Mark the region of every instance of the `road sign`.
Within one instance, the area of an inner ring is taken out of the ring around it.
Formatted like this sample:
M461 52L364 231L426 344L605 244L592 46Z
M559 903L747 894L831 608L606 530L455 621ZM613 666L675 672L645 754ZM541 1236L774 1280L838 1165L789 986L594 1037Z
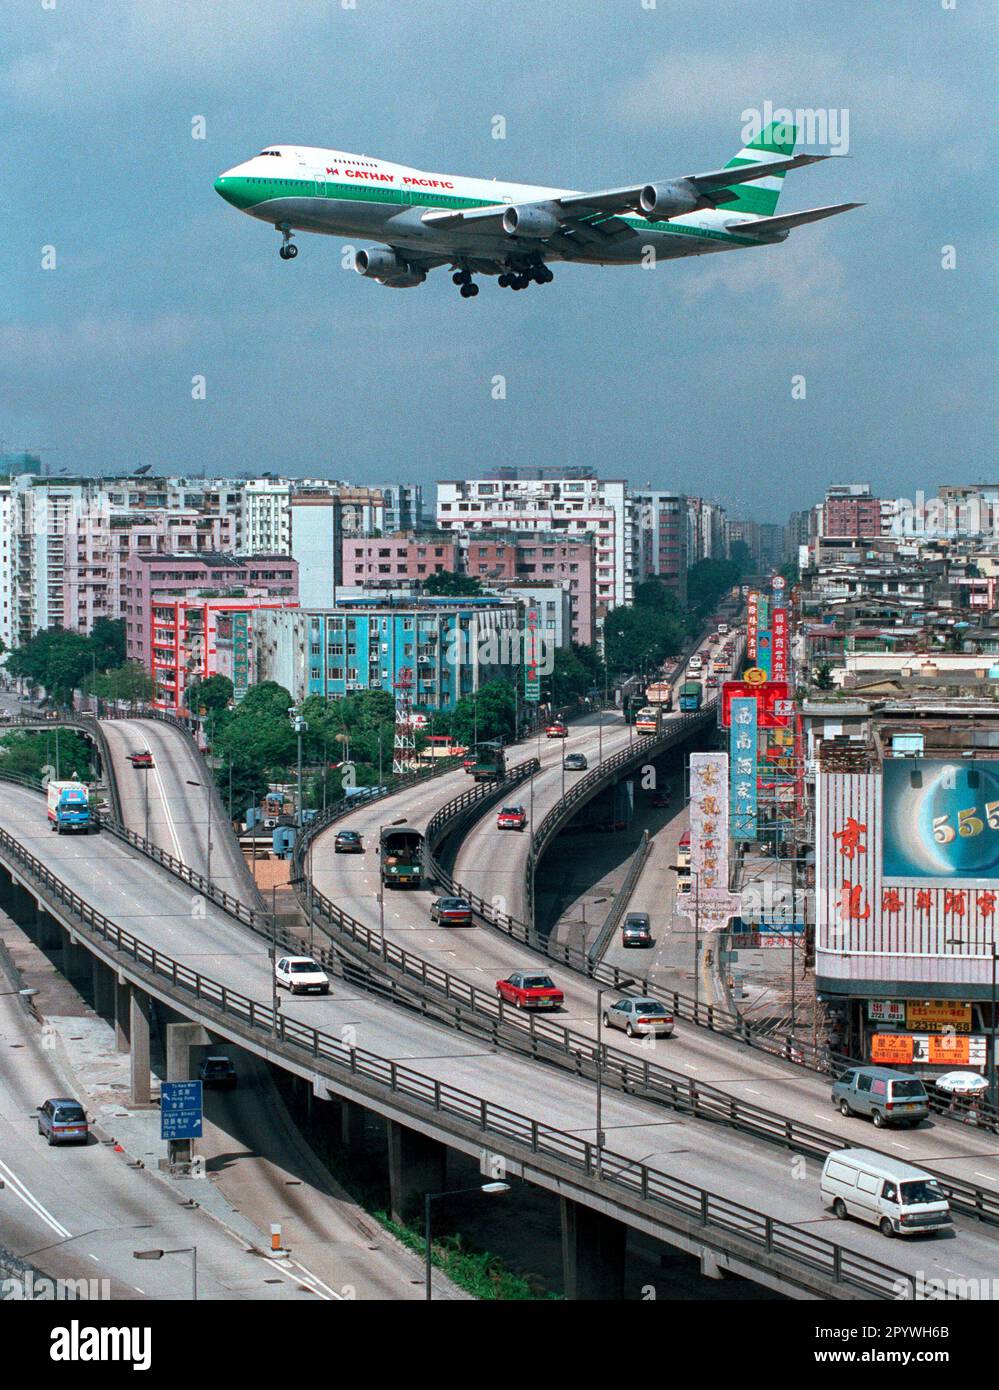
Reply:
M202 1138L203 1105L202 1082L198 1080L161 1082L161 1140L178 1140Z

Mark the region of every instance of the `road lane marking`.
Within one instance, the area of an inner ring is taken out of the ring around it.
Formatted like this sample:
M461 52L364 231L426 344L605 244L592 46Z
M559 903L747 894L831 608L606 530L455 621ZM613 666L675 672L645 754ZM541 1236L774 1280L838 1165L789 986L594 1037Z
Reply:
M18 1176L11 1170L7 1164L0 1160L0 1170L6 1173L12 1185L11 1192L21 1200L37 1215L58 1235L63 1238L69 1238L71 1234L47 1209Z

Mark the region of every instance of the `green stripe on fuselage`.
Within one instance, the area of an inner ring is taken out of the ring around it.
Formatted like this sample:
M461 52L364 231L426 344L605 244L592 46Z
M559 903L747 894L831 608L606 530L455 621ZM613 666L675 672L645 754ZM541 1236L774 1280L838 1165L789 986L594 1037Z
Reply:
M223 177L215 181L215 188L224 199L240 210L258 209L270 202L291 198L316 198L330 201L375 203L429 209L463 210L485 206L507 206L498 200L484 200L371 184L335 183L328 180L243 178ZM621 220L637 231L648 231L713 240L736 245L751 246L760 244L756 239L721 230L664 222L650 222L643 218L622 216Z

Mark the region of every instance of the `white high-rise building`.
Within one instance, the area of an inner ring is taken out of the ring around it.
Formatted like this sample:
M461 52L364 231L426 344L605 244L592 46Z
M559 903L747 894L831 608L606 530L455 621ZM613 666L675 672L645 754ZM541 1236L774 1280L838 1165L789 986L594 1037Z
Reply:
M497 469L495 476L466 481L445 481L437 483L437 523L440 529L466 533L480 530L541 531L575 537L590 533L595 539L595 600L598 619L612 609L632 602L638 564L636 507L625 480L600 480L583 470L533 468L521 470Z
M238 502L238 513L236 553L248 556L257 553L290 554L290 506L292 483L287 479L262 478L245 480L242 484Z

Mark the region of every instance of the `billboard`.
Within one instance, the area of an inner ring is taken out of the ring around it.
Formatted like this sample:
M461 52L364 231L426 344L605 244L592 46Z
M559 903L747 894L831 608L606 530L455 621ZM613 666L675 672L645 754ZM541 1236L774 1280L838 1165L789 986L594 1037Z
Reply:
M731 831L733 840L754 840L757 835L757 702L755 697L742 696L732 700L730 707L730 783Z
M233 649L232 666L233 698L237 703L246 695L249 684L248 619L247 612L233 612L232 617L232 639Z
M771 675L774 680L786 680L788 676L788 616L786 607L774 607L771 621L772 641Z
M688 916L695 917L700 928L706 930L720 930L741 910L741 896L729 891L729 824L728 801L729 759L727 753L693 753L690 757L690 791L689 810L691 846L690 850L691 892L677 896L677 911Z
M771 628L761 628L757 632L756 663L759 668L764 671L768 680L772 677L772 655L773 645Z
M999 883L999 762L990 760L959 760L908 758L887 760L882 769L882 873L886 884L982 885Z
M747 597L747 638L745 655L750 662L755 663L757 652L757 635L759 623L759 594L755 591L750 591Z
M720 721L722 727L729 728L731 721L731 703L733 699L746 696L754 698L757 703L757 723L759 728L769 728L785 726L792 711L788 701L788 686L786 682L770 682L755 684L744 681L726 681L721 684L721 700Z
M540 627L540 617L538 608L532 605L527 608L525 618L524 645L524 693L526 701L536 703L540 700L540 663L541 659L539 631Z

